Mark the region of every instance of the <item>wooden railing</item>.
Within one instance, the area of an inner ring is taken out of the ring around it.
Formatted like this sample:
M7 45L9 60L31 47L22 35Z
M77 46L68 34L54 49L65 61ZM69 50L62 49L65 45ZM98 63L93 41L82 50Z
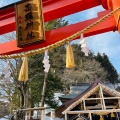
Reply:
M25 111L26 116L25 114L25 120L33 120L35 119L33 118L32 117L30 113L32 111L39 111L40 109L41 113L40 111L41 115L40 113L39 117L36 117L38 118L34 120L44 120L45 120L45 111L46 107L38 107L34 108L29 108L23 109L19 109L19 111ZM13 112L16 112L18 110L13 110Z

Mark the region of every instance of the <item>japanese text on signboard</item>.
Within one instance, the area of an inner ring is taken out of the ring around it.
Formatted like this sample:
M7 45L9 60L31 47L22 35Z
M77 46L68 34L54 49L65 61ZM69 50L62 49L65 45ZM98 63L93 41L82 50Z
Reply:
M16 26L17 42L17 46L22 47L20 46L25 46L25 45L34 43L43 41L44 40L44 36L43 21L42 11L41 4L41 0L32 0L24 2L23 2L16 5Z

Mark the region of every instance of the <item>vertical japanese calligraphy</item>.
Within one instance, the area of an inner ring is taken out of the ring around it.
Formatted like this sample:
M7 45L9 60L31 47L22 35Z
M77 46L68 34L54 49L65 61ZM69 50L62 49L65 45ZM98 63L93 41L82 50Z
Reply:
M29 1L22 2L18 4L16 4L16 29L17 45L19 47L23 47L27 45L40 42L45 40L44 35L43 17L42 10L42 1L40 0L27 0Z

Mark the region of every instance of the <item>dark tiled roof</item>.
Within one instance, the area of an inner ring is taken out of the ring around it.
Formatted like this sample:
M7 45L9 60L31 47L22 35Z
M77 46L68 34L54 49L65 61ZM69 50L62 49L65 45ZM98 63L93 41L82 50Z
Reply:
M70 86L84 86L82 85L90 86L92 84L88 83L76 83L78 84L73 84Z
M67 95L63 95L58 98L61 98L72 99L78 96L80 94L69 94Z

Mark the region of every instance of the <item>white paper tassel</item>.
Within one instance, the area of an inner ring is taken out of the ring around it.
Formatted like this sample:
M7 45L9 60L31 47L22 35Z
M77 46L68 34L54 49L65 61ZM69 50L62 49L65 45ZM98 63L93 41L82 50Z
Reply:
M83 47L81 51L85 53L85 56L88 56L89 50L87 47Z
M85 44L81 44L82 49L83 48L88 46Z
M81 39L80 42L80 44L86 44L86 43L85 39Z
M85 56L88 56L89 50L87 47L86 41L83 37L83 34L81 34L80 44L82 49L81 50L83 53L84 51Z
M45 68L44 71L48 73L50 68L49 60L48 51L47 49L45 52L43 61L44 65L43 67Z

